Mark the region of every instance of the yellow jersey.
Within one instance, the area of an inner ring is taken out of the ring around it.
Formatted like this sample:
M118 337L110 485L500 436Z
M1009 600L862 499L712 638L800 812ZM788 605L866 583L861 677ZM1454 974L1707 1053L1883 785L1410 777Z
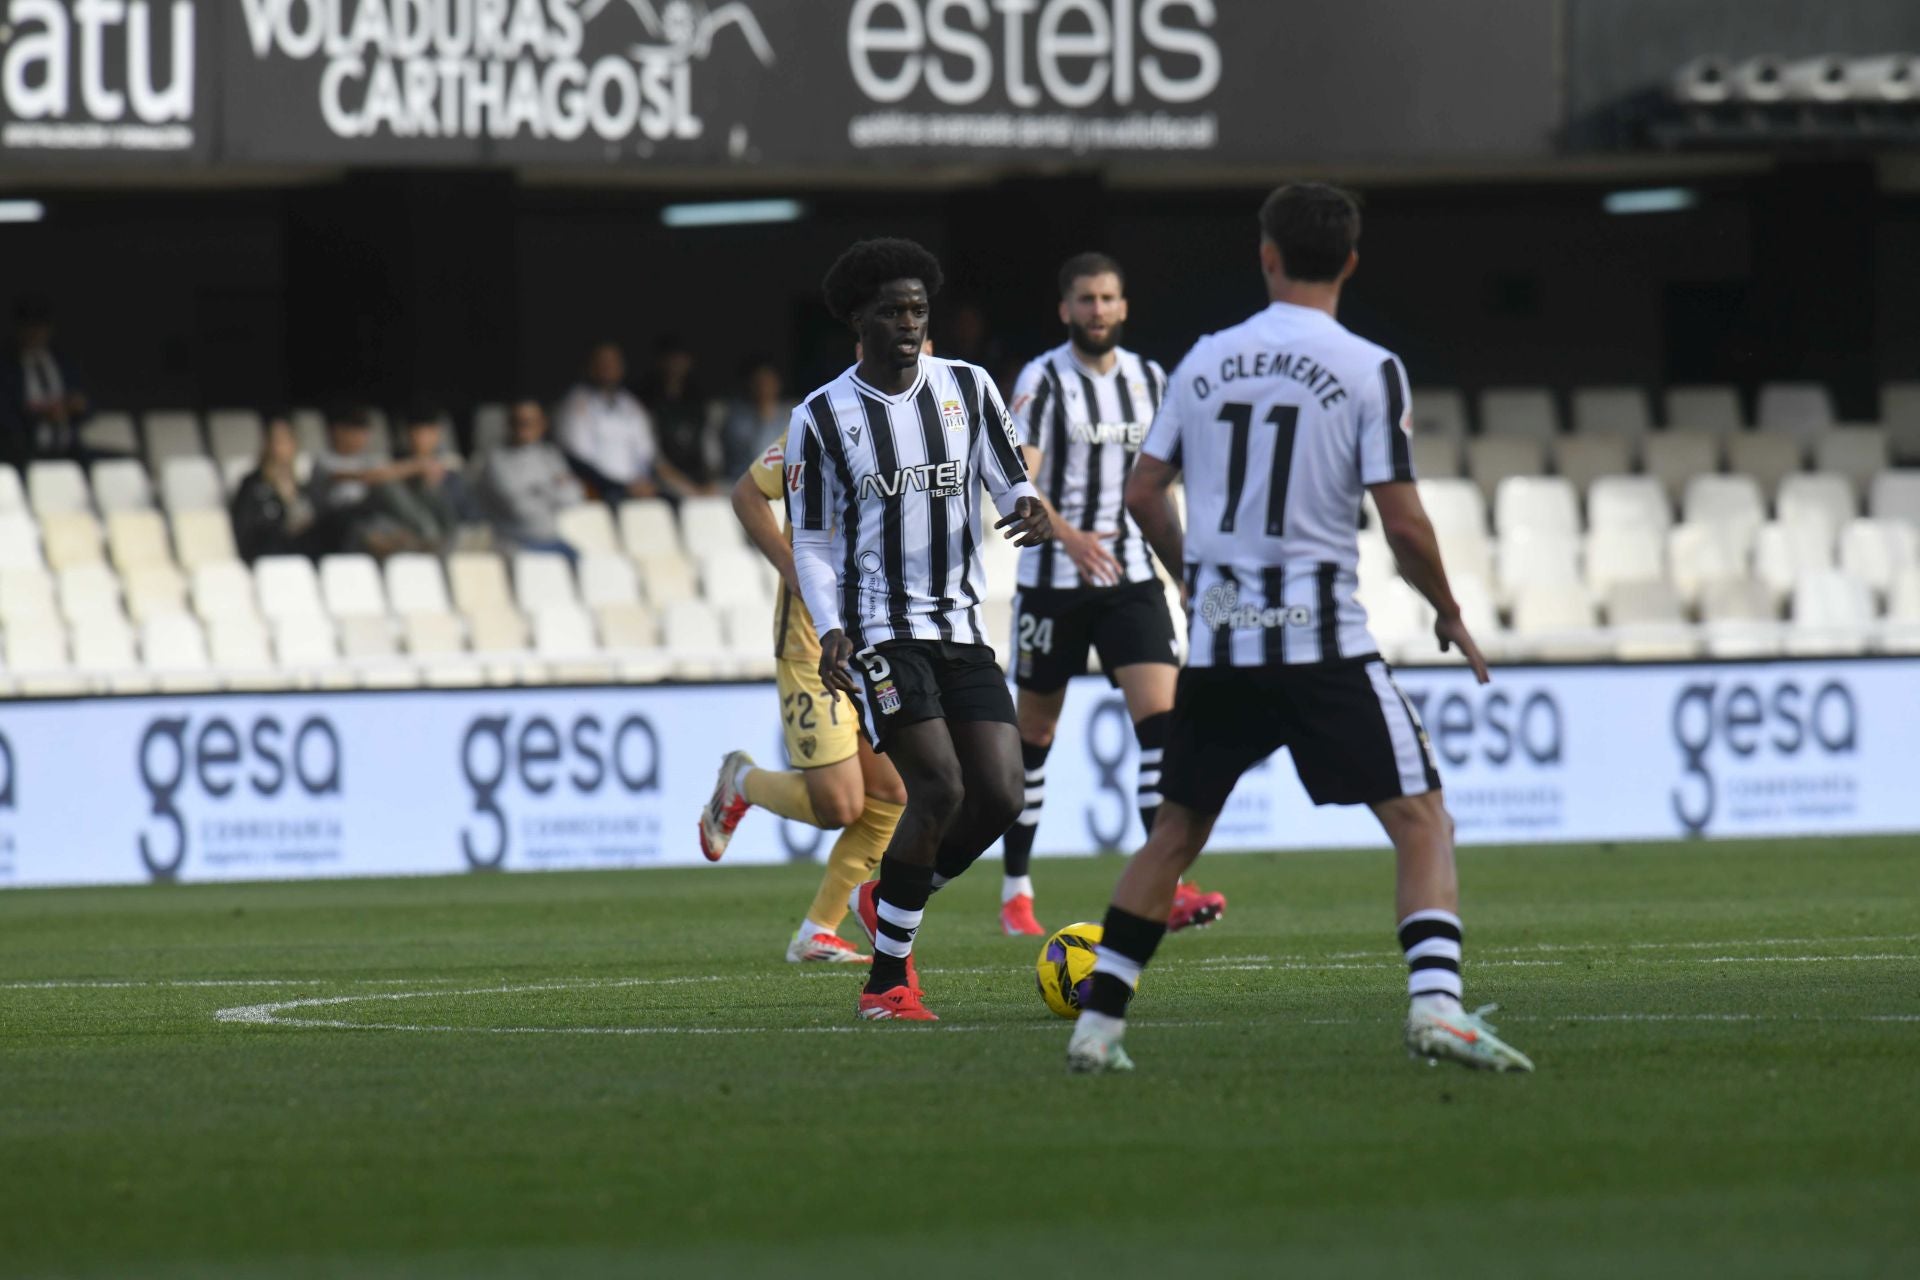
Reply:
M783 582L774 620L774 655L777 660L789 660L817 664L820 657L820 648L813 620L804 601L798 593L785 586ZM764 497L781 505L785 525L785 490L784 439L776 439L749 468L749 474ZM787 534L791 546L791 529L789 524Z

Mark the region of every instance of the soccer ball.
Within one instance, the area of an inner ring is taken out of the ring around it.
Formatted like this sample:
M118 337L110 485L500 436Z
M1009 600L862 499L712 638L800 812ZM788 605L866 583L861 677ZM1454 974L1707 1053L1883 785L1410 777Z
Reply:
M1103 937L1103 927L1098 923L1082 922L1065 926L1053 934L1043 946L1037 961L1037 987L1048 1008L1061 1018L1076 1019L1079 1015L1082 1002L1088 991L1096 959L1095 950Z

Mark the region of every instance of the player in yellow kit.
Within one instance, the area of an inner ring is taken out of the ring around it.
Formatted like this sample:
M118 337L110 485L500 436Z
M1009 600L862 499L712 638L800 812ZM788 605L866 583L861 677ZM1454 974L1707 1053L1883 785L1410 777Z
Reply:
M796 767L783 771L762 769L743 751L732 751L723 761L715 791L700 820L701 847L707 859L718 861L747 810L757 806L791 820L841 832L831 851L818 894L786 950L787 961L864 962L870 959L837 935L852 892L873 874L898 822L907 795L894 766L874 752L861 733L849 699L830 696L819 679L820 648L814 626L796 582L790 539L769 504L784 501L784 441L775 441L733 486L732 505L749 538L780 574L784 586L775 613L775 652L787 758Z

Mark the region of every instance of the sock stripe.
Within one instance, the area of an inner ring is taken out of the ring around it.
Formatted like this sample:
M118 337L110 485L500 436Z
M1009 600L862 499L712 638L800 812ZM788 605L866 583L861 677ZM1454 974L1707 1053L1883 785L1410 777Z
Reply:
M1130 988L1137 988L1143 965L1101 945L1096 950L1095 974L1107 974L1120 980Z
M1458 1001L1463 996L1463 982L1458 973L1441 970L1431 970L1409 976L1409 998L1417 998L1424 995L1447 995Z
M1024 774L1026 782L1030 784L1039 784L1044 782L1045 774L1045 769L1027 769Z
M923 909L906 909L898 907L884 899L876 899L876 914L881 923L893 925L905 930L912 931L919 927L925 914Z
M1408 997L1443 996L1459 1001L1464 991L1461 970L1463 955L1463 928L1458 914L1441 909L1426 909L1410 913L1399 925L1398 936L1408 963Z
M1399 929L1399 941L1404 949L1410 949L1417 944L1433 939L1443 939L1459 944L1463 939L1459 924L1436 920L1410 920Z
M1450 957L1428 956L1413 960L1409 964L1410 972L1419 973L1434 970L1442 970L1456 973L1460 973L1460 960Z
M1430 957L1441 957L1457 962L1461 959L1463 952L1462 946L1458 940L1443 938L1429 938L1404 949L1406 958L1410 962Z

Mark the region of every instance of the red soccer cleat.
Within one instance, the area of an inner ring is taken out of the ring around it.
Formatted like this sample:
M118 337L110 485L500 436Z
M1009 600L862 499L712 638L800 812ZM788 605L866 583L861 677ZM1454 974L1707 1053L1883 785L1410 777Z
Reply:
M921 1003L920 992L903 984L881 993L862 993L857 1004L857 1019L868 1021L887 1020L936 1021L940 1019Z
M723 759L713 794L700 816L699 825L700 848L709 861L720 861L734 833L751 806L741 787L741 779L746 771L754 767L753 759L745 751L732 751Z
M1177 885L1174 903L1168 919L1168 930L1172 932L1211 925L1223 917L1228 903L1223 894L1216 892L1203 892L1190 883L1183 881Z
M849 908L878 953L877 879L864 882L849 896ZM917 999L923 993L913 958L910 953L906 960L907 985Z
M1031 895L1020 894L1002 904L1000 911L1000 923L1003 934L1007 936L1042 936L1047 932L1038 922L1033 913L1033 899Z

